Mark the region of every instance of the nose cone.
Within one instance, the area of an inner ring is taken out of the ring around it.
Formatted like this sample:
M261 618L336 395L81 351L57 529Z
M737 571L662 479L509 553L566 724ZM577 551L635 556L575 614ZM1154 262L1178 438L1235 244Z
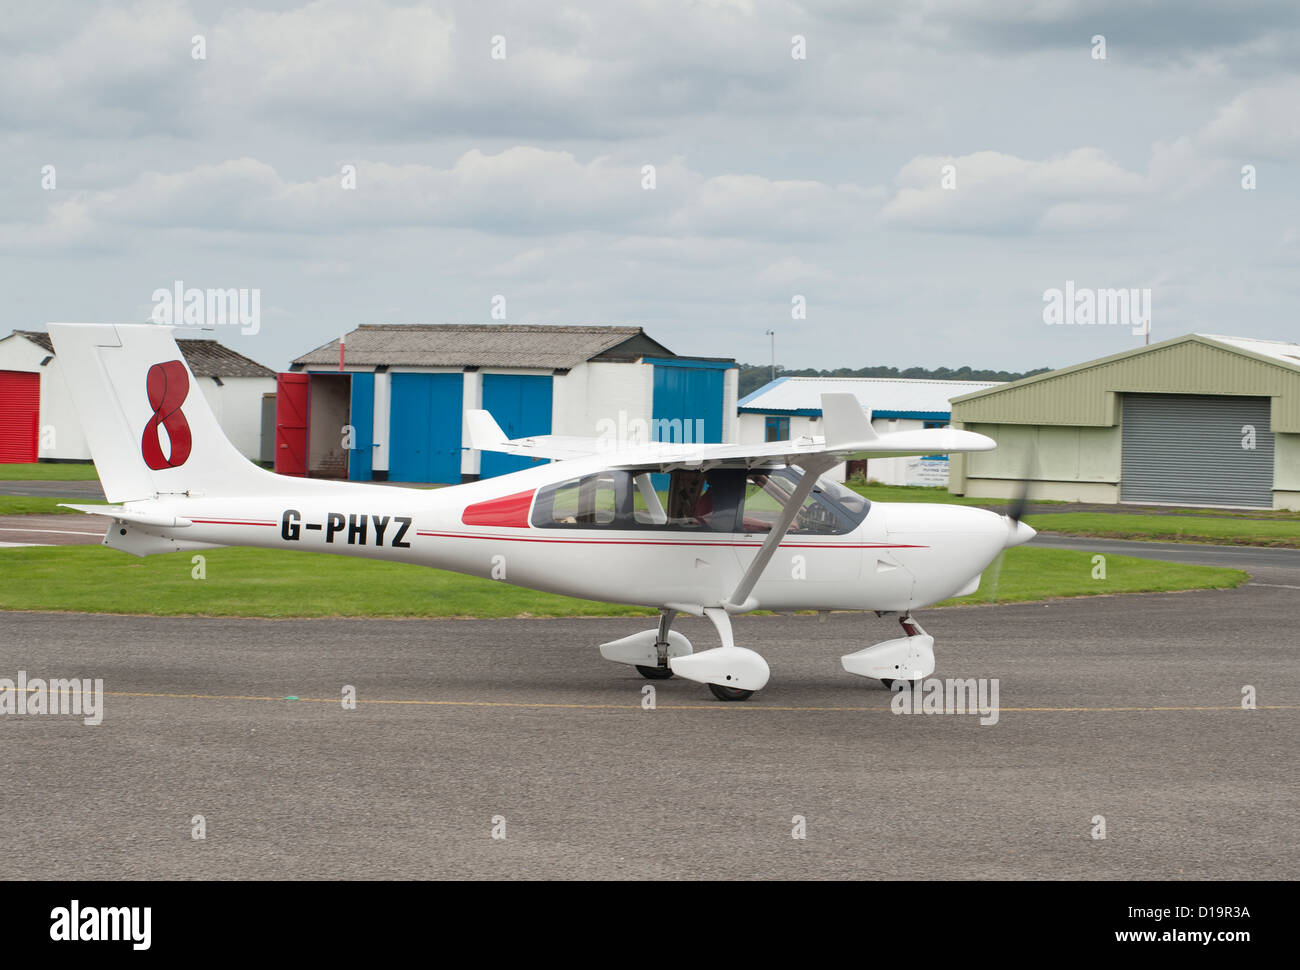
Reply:
M1023 520L1013 523L1008 518L1008 534L1005 547L1013 547L1029 541L1035 537L1037 533L1035 529L1026 524Z

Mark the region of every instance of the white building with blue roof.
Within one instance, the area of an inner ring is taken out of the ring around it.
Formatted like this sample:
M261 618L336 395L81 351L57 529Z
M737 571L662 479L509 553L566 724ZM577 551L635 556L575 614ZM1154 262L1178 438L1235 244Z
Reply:
M998 386L1000 382L894 378L790 377L780 377L738 401L739 441L747 443L794 439L804 435L822 435L820 398L823 393L853 393L879 433L948 426L951 418L951 398ZM890 458L843 464L829 473L839 482L856 472L862 472L867 479L887 484L947 486L948 479L948 456L929 456L913 458Z

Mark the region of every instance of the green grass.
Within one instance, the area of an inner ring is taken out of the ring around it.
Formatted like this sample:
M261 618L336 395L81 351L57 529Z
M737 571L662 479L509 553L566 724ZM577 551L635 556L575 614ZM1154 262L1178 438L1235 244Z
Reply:
M1286 519L1252 519L1178 515L1130 515L1111 513L1050 513L1026 517L1026 521L1037 530L1081 536L1168 541L1180 541L1222 544L1289 547L1300 548L1300 520Z
M215 549L205 554L206 580L192 579L191 553L174 553L140 559L96 545L0 549L0 609L144 614L279 617L361 616L391 617L650 616L653 610L571 599L448 572L409 565L311 553L247 549ZM1093 594L1236 586L1248 577L1242 571L1107 556L1107 579L1092 580L1092 554L1078 551L1019 547L1008 551L998 582L998 602ZM990 602L993 579L989 573L978 594L951 602L962 604Z
M0 481L92 481L98 479L94 464L87 463L0 463Z
M1176 563L1109 554L1104 555L1105 578L1093 578L1099 566L1095 561L1098 554L1085 551L1019 546L1006 551L1001 566L996 562L985 571L978 591L971 596L947 600L938 605L952 605L1033 601L1051 598L1123 593L1158 592L1198 589L1234 588L1250 578L1244 570Z
M192 579L191 553L175 553L139 558L98 546L54 546L0 550L0 609L11 609L143 614L282 617L361 616L404 617L473 617L654 615L654 610L596 603L526 590L487 580L417 566L311 553L232 548L205 552L206 580Z
M86 498L63 498L39 496L20 496L0 495L0 515L19 515L82 514L74 510L58 507L60 503L71 503L87 505L108 504L96 499Z

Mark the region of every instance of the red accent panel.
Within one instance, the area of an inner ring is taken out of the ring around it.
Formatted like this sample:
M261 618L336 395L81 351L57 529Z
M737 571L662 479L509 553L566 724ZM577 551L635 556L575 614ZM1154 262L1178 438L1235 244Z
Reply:
M523 528L528 528L528 515L535 492L531 490L467 506L462 513L462 524L471 525Z
M310 391L310 375L302 373L277 373L275 470L278 474L305 477L307 460L308 422Z
M0 463L25 463L38 461L40 373L0 371Z

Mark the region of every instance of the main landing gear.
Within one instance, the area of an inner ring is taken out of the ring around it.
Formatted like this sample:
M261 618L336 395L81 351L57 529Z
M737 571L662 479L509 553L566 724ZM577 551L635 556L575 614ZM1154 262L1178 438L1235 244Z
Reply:
M659 623L654 644L655 665L635 664L635 668L642 676L652 680L665 680L673 677L673 672L669 664L669 650L671 645L669 640L670 626L676 615L676 610L661 610ZM686 640L686 653L691 652L690 642ZM678 634L684 642L686 638Z
M842 657L842 665L847 672L880 680L887 688L891 688L896 680L911 681L925 678L933 672L935 665L933 647L935 642L912 617L909 611L898 617L906 636L880 643Z
M646 678L660 680L676 675L707 685L716 698L723 701L745 701L768 682L770 672L766 661L754 651L734 645L729 613L720 608L706 608L701 611L713 624L721 640L719 647L695 653L688 639L669 628L678 611L662 609L658 628L601 645L601 656L613 661L633 665Z

